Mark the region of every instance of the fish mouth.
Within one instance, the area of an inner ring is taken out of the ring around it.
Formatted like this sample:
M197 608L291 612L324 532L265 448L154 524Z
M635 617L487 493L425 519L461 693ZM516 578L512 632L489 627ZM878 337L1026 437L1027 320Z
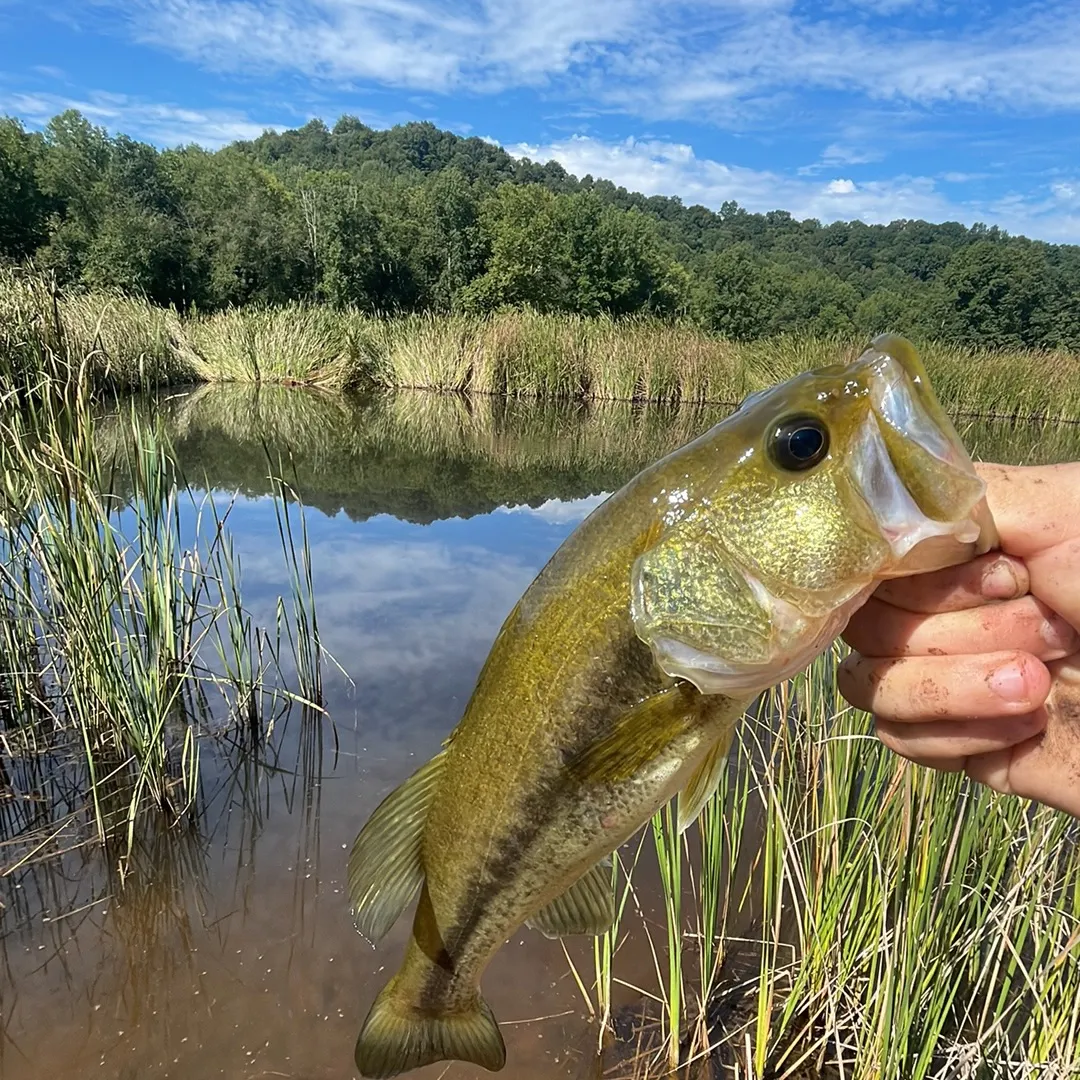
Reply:
M856 362L869 393L870 405L857 436L852 468L853 482L873 515L895 561L881 576L899 576L933 570L964 562L996 545L997 534L985 502L985 486L953 425L935 397L923 367L913 347L903 339L889 335L876 339Z

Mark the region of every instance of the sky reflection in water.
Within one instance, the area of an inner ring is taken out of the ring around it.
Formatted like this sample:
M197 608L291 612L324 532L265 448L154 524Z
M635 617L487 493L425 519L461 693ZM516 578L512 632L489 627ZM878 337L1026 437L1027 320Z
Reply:
M122 897L108 854L89 848L0 880L4 973L0 980L0 1071L5 1079L92 1075L108 1080L149 1077L351 1077L352 1046L366 1007L397 961L409 927L404 918L374 952L352 931L343 886L346 851L361 823L386 793L433 753L459 718L498 627L533 577L577 522L641 467L710 426L722 414L619 406L546 405L401 394L368 401L274 388L212 387L171 395L161 405L184 477L228 513L247 605L257 625L273 625L276 597L289 593L289 572L281 553L263 440L273 447L305 501L319 623L324 644L352 680L326 667L326 704L333 724L291 712L262 755L242 755L206 741L203 814L191 834L147 832ZM525 1080L579 1075L593 1037L559 946L524 930L496 958L485 978L485 992L503 1022L553 1017L505 1027L513 1075ZM1078 457L1078 431L976 429L965 434L984 456L1019 462ZM623 973L649 978L647 943L637 934L620 958ZM101 421L103 451L123 442L116 416ZM457 1080L488 1075L459 1063L447 1074Z

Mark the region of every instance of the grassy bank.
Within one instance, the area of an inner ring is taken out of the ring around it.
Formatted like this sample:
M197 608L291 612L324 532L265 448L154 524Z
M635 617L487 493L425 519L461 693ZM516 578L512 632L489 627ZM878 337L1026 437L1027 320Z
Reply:
M8 341L17 340L21 381L0 393L0 873L96 837L123 862L145 811L157 811L167 825L193 813L199 796L199 736L242 727L257 741L270 717L294 700L317 705L320 693L318 637L306 571L306 549L280 499L283 549L293 568L294 595L279 604L277 626L256 628L244 606L225 510L208 501L186 507L196 496L176 484L173 461L161 425L130 412L119 415L129 488L122 500L107 494L113 455L102 453L85 374L88 357L71 352L73 330L54 313L27 309L21 323L5 323ZM129 354L123 363L94 376L139 383L148 369L146 358ZM97 341L120 341L97 326Z
M654 947L655 979L644 983L647 997L628 1062L604 1075L641 1078L671 1076L676 1065L700 1067L677 1075L780 1080L1018 1078L1065 1080L1080 1074L1080 856L1075 819L897 759L872 736L870 718L849 708L835 690L836 648L802 675L775 689L745 725L721 790L683 841L675 837L668 814L657 815L651 833L665 898L660 927L638 907L638 868L629 876L619 925L595 949L595 974L576 964L579 985L597 1016L607 1018L613 985L628 977L618 953L628 938L648 935Z
M282 382L341 388L369 384L514 396L729 404L802 370L854 355L864 343L844 340L784 337L742 344L714 338L690 326L646 320L623 321L510 311L490 316L407 316L383 319L352 311L302 305L241 309L185 317L127 297L97 294L55 295L44 278L4 270L0 274L0 376L16 385L32 377L41 346L58 347L56 327L81 377L92 386L128 387L199 381ZM1060 352L1019 351L994 353L943 347L931 342L923 346L927 363L942 400L953 413L1080 421L1080 357Z

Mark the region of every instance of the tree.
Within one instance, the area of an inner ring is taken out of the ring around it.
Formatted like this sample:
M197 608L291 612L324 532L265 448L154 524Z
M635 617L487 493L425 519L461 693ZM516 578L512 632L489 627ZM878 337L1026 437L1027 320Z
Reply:
M696 321L711 331L727 338L740 341L758 338L769 331L778 301L776 279L765 260L755 252L749 243L742 241L706 257L694 294L693 311Z
M855 328L865 337L875 336L880 333L893 332L920 338L933 334L933 318L927 304L921 303L917 294L912 291L902 291L899 286L878 288L859 303L854 316Z
M941 333L948 339L996 348L1061 344L1061 335L1058 323L1066 304L1064 285L1049 263L1043 246L1032 244L1006 244L988 238L961 249L952 256L941 275L938 305Z
M168 153L166 166L183 205L198 286L192 299L200 305L211 307L252 302L279 302L312 294L312 268L305 238L303 218L296 198L278 178L245 155L227 151L212 154L196 147Z
M22 260L29 257L47 238L47 222L54 205L40 185L38 175L44 148L41 136L28 134L16 119L0 117L0 258Z
M441 312L460 306L462 290L483 270L484 249L479 222L479 199L465 174L457 168L451 168L434 174L410 192L408 209L417 224L417 242L415 256L421 273L426 304Z
M542 310L564 309L567 291L560 249L562 239L556 232L555 194L536 184L520 186L504 183L481 203L479 216L480 234L487 253L485 271L461 291L462 304L470 309L491 310L504 305L523 304Z
M539 185L516 186L504 183L480 207L480 232L488 252L485 272L461 292L464 305L487 311L502 305L525 304L541 310L620 315L642 311L673 312L683 303L682 277L674 269L674 260L663 251L653 223L639 211L622 211L604 204L601 197L590 191L558 196Z

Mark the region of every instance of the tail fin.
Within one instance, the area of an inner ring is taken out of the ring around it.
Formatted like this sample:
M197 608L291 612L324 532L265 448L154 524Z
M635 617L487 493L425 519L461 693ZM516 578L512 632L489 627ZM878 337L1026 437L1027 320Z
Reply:
M474 1063L492 1071L503 1069L506 1056L505 1045L491 1010L478 994L471 1010L448 1013L435 1013L405 1004L394 993L394 979L377 996L356 1043L355 1060L361 1076L369 1078L386 1078L442 1060L459 1060Z

